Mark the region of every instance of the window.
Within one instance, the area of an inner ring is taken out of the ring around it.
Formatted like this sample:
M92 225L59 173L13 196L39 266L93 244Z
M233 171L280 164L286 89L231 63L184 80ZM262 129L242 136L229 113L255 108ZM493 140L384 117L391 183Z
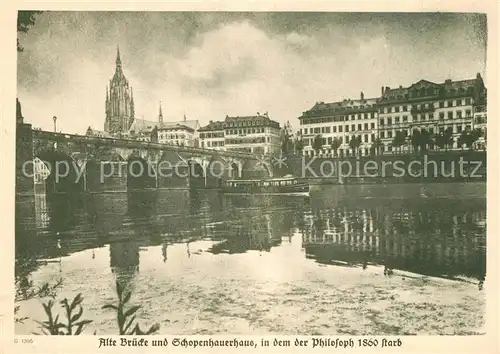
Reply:
M383 126L384 124L384 118L381 118L380 121L380 125Z
M343 127L341 126L339 126L339 132L341 133L343 131Z
M366 133L364 136L364 142L368 142L368 136Z
M405 105L406 106L402 106L402 108L403 112L407 112L407 106Z
M349 132L349 127L347 124L345 127L345 132Z
M392 118L390 117L388 117L387 122L388 125L392 125Z
M358 131L361 130L362 130L362 124L358 124Z
M400 107L398 106L395 107L395 112L399 112L400 111Z
M448 112L448 119L452 119L453 117L453 112Z
M396 117L395 118L395 123L400 123L400 117L398 116Z
M368 123L365 123L364 126L364 130L368 130Z
M430 120L433 120L434 118L434 117L433 113L429 113L428 115Z
M457 125L456 129L457 133L461 133L463 129L462 125Z
M332 142L332 138L330 137L328 137L328 144L330 145Z
M385 132L383 131L380 132L380 136L383 140L385 137Z
M349 136L346 136L345 139L346 144L350 143L349 142Z
M351 127L351 131L355 131L355 124L352 124Z
M457 118L462 118L462 111L457 111L456 114Z
M470 117L471 115L471 111L472 110L468 109L464 112L466 112L465 115L466 113L466 117Z
M375 123L371 123L371 129L375 129Z
M439 104L439 108L444 108L444 101L440 101Z
M392 132L393 134L392 130L389 130L387 133L388 138L392 138L393 136Z
M326 133L330 133L330 127L326 127L325 130Z
M461 106L462 104L462 100L456 100L456 106Z
M466 98L465 100L465 104L468 105L472 104L471 103L471 98Z
M403 116L403 122L407 122L408 121L408 117L407 116Z
M447 107L453 107L453 101L451 100L450 99L447 103Z
M336 133L337 128L336 130L336 128L338 127L334 126L332 128L332 132L335 133Z
M444 112L440 112L439 115L439 119L444 119Z
M304 128L304 134L308 134L308 129L306 128Z

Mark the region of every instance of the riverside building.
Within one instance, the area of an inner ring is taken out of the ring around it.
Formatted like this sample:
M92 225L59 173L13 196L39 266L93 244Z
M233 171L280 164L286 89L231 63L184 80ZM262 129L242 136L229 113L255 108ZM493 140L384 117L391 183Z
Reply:
M258 112L256 116L238 116L234 117L226 116L225 120L221 122L215 122L211 121L207 126L200 128L200 146L205 148L229 151L238 151L264 155L269 154L276 155L281 151L280 134L280 127L279 123L269 118L267 112L262 115Z
M486 142L487 100L487 91L480 73L473 79L453 81L449 79L442 83L435 83L425 80L421 80L408 87L400 86L396 88L382 87L380 98L365 99L362 92L359 100L348 99L331 103L318 102L310 110L306 111L299 117L300 125L299 133L302 137L304 155L314 155L314 138L319 135L323 144L318 152L318 156L335 156L335 151L332 141L337 138L340 142L337 153L340 156L348 156L355 153L348 142L356 136L361 137L361 143L357 149L360 156L364 156L377 149L380 153L389 154L399 152L407 152L411 150L411 136L415 131L428 132L430 138L434 134L444 133L447 129L451 129L453 135L448 149L460 149L458 141L462 132L478 128L485 134L475 143L476 147L485 148ZM432 141L429 137L428 147L431 151L434 147ZM397 142L395 138L398 133L404 138Z
M304 112L299 118L300 122L299 134L302 138L303 144L303 154L311 156L315 154L313 146L315 137L319 135L322 140L322 144L321 148L318 152L318 156L333 156L337 153L340 156L349 156L355 153L354 149L348 143L355 137L361 137L361 143L357 148L360 155L368 155L370 152L370 148L377 136L377 98L371 98L365 99L362 91L359 99L345 99L341 101L330 103L318 102L309 110ZM332 144L335 138L341 143L336 152Z
M486 90L481 75L477 74L476 79L453 81L448 79L443 83L435 83L425 80L421 80L411 86L392 89L388 87L382 87L381 96L378 102L379 136L382 142L381 151L385 153L394 153L399 147L393 146L393 140L399 130L406 138L405 142L400 148L403 152L411 148L410 136L417 130L421 132L426 131L432 134L442 133L451 127L453 140L450 145L450 149L458 149L458 138L464 130L471 130L473 125L473 113L480 107L485 107L484 101L486 96ZM429 146L432 150L432 142Z

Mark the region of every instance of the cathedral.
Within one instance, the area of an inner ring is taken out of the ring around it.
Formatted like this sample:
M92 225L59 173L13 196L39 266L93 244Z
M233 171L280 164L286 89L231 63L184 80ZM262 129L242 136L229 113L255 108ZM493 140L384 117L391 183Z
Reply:
M106 96L105 111L106 115L104 127L105 132L111 135L121 135L127 133L134 120L134 104L132 88L129 87L129 83L122 70L122 66L119 48L117 47L116 67L114 75L110 81L109 90L106 86Z

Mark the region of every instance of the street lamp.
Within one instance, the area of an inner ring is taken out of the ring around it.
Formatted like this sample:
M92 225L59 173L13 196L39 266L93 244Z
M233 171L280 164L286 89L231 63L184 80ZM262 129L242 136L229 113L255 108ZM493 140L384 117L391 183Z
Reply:
M54 128L54 132L56 132L56 125L57 117L55 116L53 116Z

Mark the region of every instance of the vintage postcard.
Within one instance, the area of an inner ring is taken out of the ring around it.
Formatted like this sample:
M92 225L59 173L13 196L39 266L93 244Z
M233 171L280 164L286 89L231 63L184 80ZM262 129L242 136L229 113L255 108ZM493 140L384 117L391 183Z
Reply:
M4 207L6 270L14 264L1 289L2 345L7 352L34 353L67 352L325 352L497 352L497 242L487 237L495 223L488 207L494 190L487 152L496 153L487 117L496 111L496 13L486 4L411 2L396 5L380 2L257 5L243 4L182 5L98 4L20 5L6 12L17 21L17 50L7 51L12 58L10 114L3 114L5 166L8 182Z

